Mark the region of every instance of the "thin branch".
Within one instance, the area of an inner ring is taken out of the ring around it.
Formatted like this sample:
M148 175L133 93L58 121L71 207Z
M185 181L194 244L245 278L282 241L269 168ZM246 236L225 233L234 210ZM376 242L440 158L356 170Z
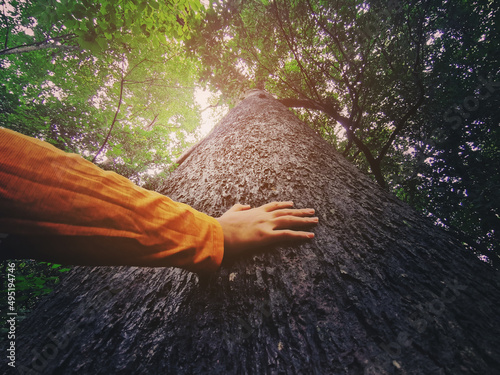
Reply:
M137 110L129 114L127 117L128 120L132 120L136 118L141 114L149 110L153 103L150 102L150 103L145 106L144 108L140 108Z
M135 70L138 66L147 61L149 61L146 57L138 62L130 69L123 75L123 71L122 74L122 81L126 82L125 81L125 78Z
M177 89L192 89L195 87L189 87L173 85L170 85L158 83L155 83L161 81L161 79L153 78L150 79L147 79L143 81L125 80L125 84L128 85L134 85L138 84L152 86L157 87L161 87Z
M311 12L311 14L316 22L324 32L326 32L332 39L344 58L345 59L347 60L349 64L353 64L353 62L350 58L351 56L347 53L346 52L342 46L336 35L331 32L315 15L315 12L309 0L307 0L308 6ZM339 59L336 61L343 65L343 61Z
M147 130L151 130L157 119L159 115L158 114L156 115L155 116L151 123L144 128Z
M315 95L316 99L320 100L320 96L317 91L314 83L309 76L306 70L303 66L301 61L298 56L295 50L295 47L291 40L293 37L292 32L289 39L287 32L286 33L281 19L279 15L279 11L278 7L277 2L273 2L279 27L286 41L289 48L293 54L294 58L298 65L302 75L304 76L307 85L311 93Z
M353 143L352 140L353 139L348 139L348 143L345 148L343 152L342 153L342 154L345 158L348 154L351 148Z
M123 98L124 79L124 75L122 71L122 78L120 84L120 91L119 100L112 123L105 139L101 147L93 158L91 162L95 162L95 161L106 145L117 119L119 113Z
M216 104L207 106L207 107L201 110L200 109L200 113L202 113L207 110L211 108L215 108L219 106L221 104L221 100L223 99L219 99L219 100Z
M125 79L128 76L140 65L145 62L149 62L153 64L164 64L166 63L175 57L180 55L180 53L177 53L170 56L164 61L156 61L151 59L145 58L136 63L132 68L127 71L123 78ZM129 81L132 82L134 81Z

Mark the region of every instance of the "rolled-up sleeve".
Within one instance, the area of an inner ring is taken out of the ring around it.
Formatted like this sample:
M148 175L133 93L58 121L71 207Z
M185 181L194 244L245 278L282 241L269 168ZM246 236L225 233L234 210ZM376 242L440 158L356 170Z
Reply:
M68 154L42 141L28 137L7 129L0 128L0 232L5 238L0 245L3 258L29 256L67 264L98 265L175 266L198 272L212 271L218 268L222 260L224 239L222 229L217 220L184 204L176 202L162 195L137 186L127 179L113 172L104 171L76 154Z

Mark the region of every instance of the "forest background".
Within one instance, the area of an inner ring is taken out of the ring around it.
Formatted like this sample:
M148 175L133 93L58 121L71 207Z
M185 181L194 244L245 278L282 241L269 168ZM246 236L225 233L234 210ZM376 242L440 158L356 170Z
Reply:
M452 234L484 261L497 268L499 263L500 117L499 9L493 0L360 1L356 0L235 0L203 2L192 0L163 1L145 0L94 1L86 0L1 1L0 38L0 126L42 139L65 151L78 153L102 168L112 170L149 189L157 188L182 152L201 138L201 114L213 109L217 119L237 103L247 89L257 88L270 92L368 176ZM69 267L26 260L17 262L17 308L29 313L41 296L49 292ZM210 92L209 107L201 108L196 97L201 91ZM6 262L1 265L2 292L5 288Z

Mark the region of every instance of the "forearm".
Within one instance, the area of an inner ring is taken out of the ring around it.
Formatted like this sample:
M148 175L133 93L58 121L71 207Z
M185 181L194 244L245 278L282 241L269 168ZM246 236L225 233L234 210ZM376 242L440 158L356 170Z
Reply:
M223 236L221 227L216 220L183 204L177 203L159 194L140 188L122 176L102 170L77 155L67 154L43 142L0 128L0 198L0 231L22 239L24 251L32 244L38 244L32 251L31 256L38 257L37 249L48 255L55 261L78 264L165 266L176 266L194 270L209 270L218 268L223 256Z

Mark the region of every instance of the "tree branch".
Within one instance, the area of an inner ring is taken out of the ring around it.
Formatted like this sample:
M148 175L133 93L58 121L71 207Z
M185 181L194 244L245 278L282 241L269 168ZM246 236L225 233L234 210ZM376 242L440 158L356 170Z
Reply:
M416 47L416 54L412 74L419 90L419 94L417 100L409 109L405 114L398 122L394 130L387 141L382 148L376 160L380 162L385 156L396 137L402 130L406 124L407 120L416 113L419 107L423 104L425 96L425 92L421 77L418 72L421 70L421 65L423 58L421 55L424 41L423 37L422 26L423 19L421 19L418 29L419 34L417 42L412 36L411 38ZM408 25L410 36L411 34L411 27L408 20Z
M222 99L219 99L219 100L216 104L207 106L206 108L200 110L200 113L202 113L207 110L211 108L214 108L218 107L221 103Z
M368 147L355 135L352 126L352 122L347 118L336 111L332 108L324 106L311 100L303 99L286 98L286 99L277 100L288 107L299 107L320 110L327 114L342 125L345 129L348 140L352 140L356 146L364 155L377 182L381 187L385 188L386 186L385 178L383 176L380 166L380 161L375 158Z
M314 82L309 76L306 69L303 66L301 61L298 57L297 53L295 50L295 46L293 43L293 34L294 33L290 32L290 39L284 28L283 23L279 15L279 11L278 7L277 2L273 2L274 7L279 28L281 31L286 41L289 48L293 54L296 61L308 87L310 92L318 99L321 97L318 93Z
M17 46L0 50L0 55L20 54L35 51L44 49L53 48L67 50L75 50L79 48L76 46L71 46L62 44L63 42L67 42L75 37L75 34L69 34L58 37L52 38L39 42Z

